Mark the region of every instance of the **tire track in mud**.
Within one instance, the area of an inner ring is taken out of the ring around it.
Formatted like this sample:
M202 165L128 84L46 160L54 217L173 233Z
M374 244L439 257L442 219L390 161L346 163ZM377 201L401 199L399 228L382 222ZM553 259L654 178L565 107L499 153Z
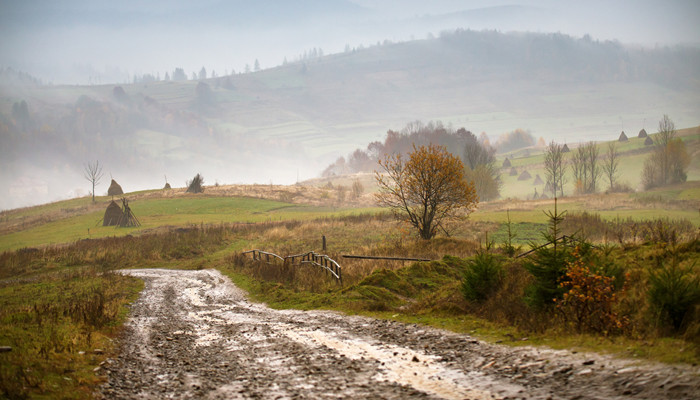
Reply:
M108 380L97 393L97 398L196 398L219 399L242 398L346 398L353 397L395 399L415 398L480 399L503 398L660 398L689 398L700 392L698 369L669 371L660 367L638 367L600 356L584 358L567 353L527 348L514 349L482 343L468 336L417 326L321 311L276 310L247 301L243 292L217 271L127 270L122 272L145 280L146 285L139 300L134 304L122 338L120 356L102 365Z

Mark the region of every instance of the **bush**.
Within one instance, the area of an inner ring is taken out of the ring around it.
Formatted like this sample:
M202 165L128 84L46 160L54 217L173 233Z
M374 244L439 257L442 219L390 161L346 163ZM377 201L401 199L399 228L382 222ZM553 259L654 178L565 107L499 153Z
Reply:
M595 257L583 259L578 248L572 252L573 261L567 265L566 272L560 284L566 291L563 295L561 301L557 301L557 308L568 322L574 323L577 333L590 332L607 334L613 331L620 331L626 324L626 319L619 316L614 308L618 300L616 290L621 285L615 284L622 279L607 275L607 272L617 273L620 269L611 267L607 264L599 262Z
M650 303L657 315L657 323L661 324L670 322L675 331L680 331L686 316L696 305L700 304L700 278L694 273L695 263L685 267L681 266L679 260L674 256L667 265L660 265L658 269L650 272L649 277L650 286L648 293Z
M479 251L472 260L467 261L467 267L464 273L462 288L462 293L467 300L480 302L485 300L493 293L497 290L503 278L503 273L502 262L499 256L484 251Z
M202 175L198 173L195 176L191 181L186 182L187 186L188 187L186 192L189 193L201 193L205 190L203 189L204 179Z

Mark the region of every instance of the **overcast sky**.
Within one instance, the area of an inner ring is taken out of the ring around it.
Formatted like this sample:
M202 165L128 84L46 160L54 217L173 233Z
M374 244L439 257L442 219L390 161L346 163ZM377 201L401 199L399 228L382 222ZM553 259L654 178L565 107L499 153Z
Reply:
M647 46L700 43L700 2L695 0L560 1L546 0L542 1L408 0L201 0L150 1L74 0L58 1L42 0L0 0L0 66L25 71L49 83L109 83L129 81L134 74L163 74L177 67L184 68L188 75L202 67L221 75L232 70L239 72L258 59L263 68L281 64L285 57L291 61L306 50L319 46L326 54L341 51L347 46L369 45L385 39L396 41L424 38L427 33L456 28L488 29L567 33L576 36L590 34L594 39L613 40Z

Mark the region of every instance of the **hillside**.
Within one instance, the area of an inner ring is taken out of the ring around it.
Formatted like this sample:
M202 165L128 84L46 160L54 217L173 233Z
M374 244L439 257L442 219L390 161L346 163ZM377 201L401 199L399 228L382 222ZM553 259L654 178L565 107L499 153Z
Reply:
M0 130L3 136L0 194L2 209L84 194L87 186L81 176L82 164L98 158L109 172L130 191L163 186L162 176L180 183L200 171L210 183L290 183L315 176L331 161L352 149L383 137L387 129L398 129L412 120L438 120L494 137L517 128L529 129L535 136L565 142L611 139L622 129L637 131L668 113L679 128L698 125L700 50L692 48L635 49L611 42L599 42L556 34L504 34L496 32L459 31L431 39L379 45L316 58L258 72L196 81L165 81L124 85L74 86L5 85L0 88ZM105 193L106 187L98 186L98 194Z

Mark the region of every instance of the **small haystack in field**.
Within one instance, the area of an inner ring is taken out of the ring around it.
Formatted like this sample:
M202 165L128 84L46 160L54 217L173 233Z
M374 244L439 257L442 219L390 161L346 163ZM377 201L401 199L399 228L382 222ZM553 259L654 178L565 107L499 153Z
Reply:
M619 137L618 141L621 142L626 142L628 141L628 137L626 135L624 131L622 131Z
M648 137L648 135L645 129L643 129L639 131L638 138L644 138Z
M537 174L534 181L533 180L533 185L540 185L545 184L539 175L540 174Z
M507 168L511 167L511 161L506 157L504 161L503 162L502 166L503 168Z
M165 190L169 190L171 189L171 185L169 184L167 180L167 176L165 175L164 174L165 182L165 186L162 188Z
M514 167L512 167L509 174L511 176L515 176L519 173L517 173L517 169Z
M570 150L567 144L564 144L562 149L562 153L566 153L570 152Z
M521 181L531 179L531 177L530 173L526 170L525 170L517 177L518 181Z
M654 143L653 139L649 136L647 136L644 143L645 146L649 146L654 144Z
M115 226L119 224L123 216L122 210L116 202L113 199L108 206L105 212L103 219L103 226Z
M110 196L114 196L121 195L124 193L121 186L113 179L112 178L110 186L108 190L108 195Z

